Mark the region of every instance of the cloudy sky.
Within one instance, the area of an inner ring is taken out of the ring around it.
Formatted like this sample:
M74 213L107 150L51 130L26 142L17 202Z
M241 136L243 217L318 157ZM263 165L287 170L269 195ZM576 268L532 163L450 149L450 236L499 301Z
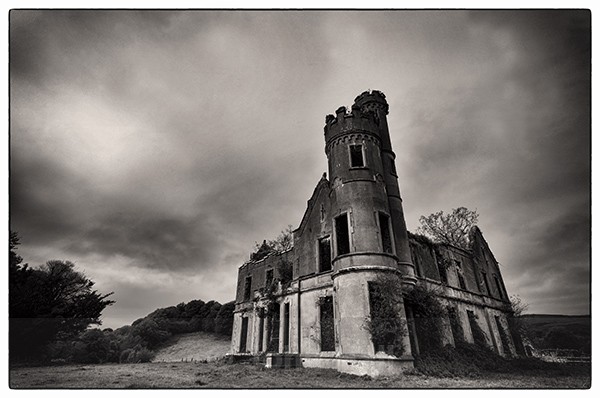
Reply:
M105 292L113 291L116 304L104 311L104 326L119 327L159 308L194 299L232 301L238 268L248 257L255 241L272 238L290 223L296 228L316 183L327 168L323 135L324 116L342 105L350 106L356 95L367 89L383 90L390 105L389 122L409 230L417 230L419 216L463 206L479 211L479 224L499 262L509 294L519 295L532 313L589 314L590 232L590 15L585 12L413 11L309 12L243 11L113 12L12 11L10 15L10 225L22 237L19 252L32 267L51 259L71 260Z

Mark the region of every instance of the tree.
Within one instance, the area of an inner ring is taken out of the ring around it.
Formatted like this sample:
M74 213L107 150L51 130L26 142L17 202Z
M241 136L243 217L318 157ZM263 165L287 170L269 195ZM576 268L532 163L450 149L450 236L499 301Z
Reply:
M293 246L293 240L292 225L288 225L275 239L271 240L265 240L260 244L255 242L255 246L254 251L251 255L251 260L257 261L265 257L269 254L273 253L282 252L292 248Z
M222 305L219 310L216 316L215 321L215 327L214 332L223 335L227 336L231 336L233 327L233 312L235 308L235 302L231 301Z
M451 214L446 214L442 211L425 216L421 216L419 220L422 226L417 229L417 233L423 234L429 237L437 243L441 243L450 244L467 250L469 245L468 238L468 234L470 229L477 224L478 216L477 212L469 210L463 206L453 210Z
M86 330L92 324L101 325L100 317L103 310L115 302L107 298L113 293L104 295L93 289L94 282L76 270L74 264L68 261L53 260L33 270L20 265L20 257L13 253L18 240L15 235L11 234L10 241L9 312L9 335L11 360L32 359L42 359L43 353L48 343L71 338Z
M529 306L523 302L519 296L510 296L510 305L508 308L508 313L507 318L509 330L513 340L517 353L518 354L524 356L525 352L523 340L523 337L530 338L530 332L525 321L523 320L522 315Z

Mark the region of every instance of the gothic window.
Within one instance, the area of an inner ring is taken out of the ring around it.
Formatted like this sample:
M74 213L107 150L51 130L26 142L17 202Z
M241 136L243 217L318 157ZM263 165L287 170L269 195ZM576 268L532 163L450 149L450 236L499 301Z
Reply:
M351 167L364 167L363 146L361 145L350 145L350 153Z
M320 220L321 222L325 220L325 213L326 215L324 204L321 204L320 207Z
M323 238L319 239L318 244L319 268L319 272L324 272L332 270L331 257L331 241L329 236Z
M389 224L389 217L385 214L379 212L379 221L380 233L382 244L382 248L383 252L388 253L393 253L393 249L391 232Z
M245 281L244 292L244 300L250 300L251 296L251 289L252 281L252 277L248 276L250 277L246 277Z
M335 227L336 237L337 255L348 254L350 251L349 233L347 213L344 213L339 216L335 218Z
M333 299L331 295L320 299L320 326L321 336L320 340L321 344L321 351L335 351L335 341L334 322Z

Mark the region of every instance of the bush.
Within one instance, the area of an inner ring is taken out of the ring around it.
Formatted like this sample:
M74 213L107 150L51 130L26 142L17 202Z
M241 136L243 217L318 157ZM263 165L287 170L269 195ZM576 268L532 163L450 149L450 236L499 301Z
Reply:
M421 286L417 285L410 290L406 295L404 300L408 307L412 309L419 346L419 350L421 354L431 351L436 351L442 348L442 340L441 319L447 315L446 311L437 298L436 292Z
M545 362L535 358L526 358L506 359L487 348L464 342L457 342L455 347L448 345L437 351L428 352L415 359L415 369L422 374L437 377L476 377L488 372L521 374L525 372L531 373L542 372L546 374L550 372L561 374L581 374L581 369L575 367L571 369L561 364Z

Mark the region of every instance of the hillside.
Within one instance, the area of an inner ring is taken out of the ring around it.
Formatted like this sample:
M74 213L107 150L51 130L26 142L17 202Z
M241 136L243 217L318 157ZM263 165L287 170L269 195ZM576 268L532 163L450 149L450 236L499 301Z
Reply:
M522 319L528 330L528 337L536 348L550 348L577 349L589 354L591 347L591 316L585 316L552 315L540 314L531 314L529 315L523 315Z
M231 340L229 337L211 333L201 332L195 332L175 335L160 348L156 349L156 354L152 362L178 362L182 361L186 362L193 361L209 361L223 357L230 350Z

